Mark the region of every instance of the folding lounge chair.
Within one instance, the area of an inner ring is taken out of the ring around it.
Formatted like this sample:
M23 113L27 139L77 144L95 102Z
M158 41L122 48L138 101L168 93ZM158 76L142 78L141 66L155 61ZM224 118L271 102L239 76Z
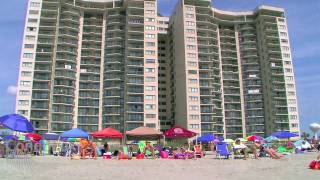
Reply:
M229 159L229 156L232 155L229 151L227 147L227 144L225 143L218 143L216 148L217 152L217 158L221 159L221 157L225 157L225 159Z

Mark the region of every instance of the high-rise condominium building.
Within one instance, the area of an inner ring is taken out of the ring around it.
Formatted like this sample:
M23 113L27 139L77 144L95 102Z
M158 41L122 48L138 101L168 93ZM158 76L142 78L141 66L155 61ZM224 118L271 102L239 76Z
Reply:
M212 133L230 138L241 137L252 134L267 135L274 131L285 130L299 133L299 123L294 76L288 32L284 10L280 8L261 6L251 12L230 12L214 9L209 0L180 0L170 18L161 16L157 11L157 0L29 0L21 59L16 111L30 119L39 133L51 131L60 132L76 126L90 132L109 126L124 132L142 125L158 129L165 130L177 123L193 131L204 134Z

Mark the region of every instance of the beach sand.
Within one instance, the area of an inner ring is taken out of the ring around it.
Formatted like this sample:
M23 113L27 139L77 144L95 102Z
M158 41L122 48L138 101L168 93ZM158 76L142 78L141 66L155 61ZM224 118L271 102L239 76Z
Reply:
M283 159L279 160L274 160L267 158L263 158L258 160L250 159L246 161L241 159L231 160L220 160L216 159L212 156L197 160L165 160L161 159L153 160L105 160L101 159L95 160L70 160L69 158L48 156L42 157L33 157L30 159L18 159L12 160L4 159L0 159L0 179L3 180L110 180L114 179L121 180L125 179L132 180L146 180L150 179L157 180L207 180L243 180L241 179L249 180L253 179L266 180L313 180L320 179L320 171L308 169L308 164L318 155L315 153L308 153L299 155L294 154L287 156Z

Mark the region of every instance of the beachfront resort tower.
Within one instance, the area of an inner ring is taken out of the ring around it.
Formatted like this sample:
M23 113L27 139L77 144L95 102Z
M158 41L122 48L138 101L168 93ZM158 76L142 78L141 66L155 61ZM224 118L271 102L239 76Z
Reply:
M159 129L158 112L158 67L157 2L153 0L148 1L134 0L123 1L119 0L29 0L20 69L19 88L17 99L17 112L29 118L35 126L37 132L46 132L50 131L59 132L67 130L73 127L78 127L90 132L109 126L113 127L122 131L129 130L143 125Z
M175 122L197 132L218 134L230 138L245 137L252 134L265 136L275 131L284 130L299 133L299 125L294 76L285 14L283 9L266 6L261 6L250 12L229 12L212 8L210 0L180 0L177 5L170 19L169 28L169 34L170 48L169 57L172 63L171 75L173 84L173 104L172 116Z
M60 132L76 127L91 132L107 127L113 127L123 132L143 125L163 131L178 124L200 134L211 133L229 138L243 137L253 134L264 136L279 130L286 130L299 133L299 119L295 86L295 82L288 31L284 10L280 8L261 6L251 12L229 12L213 8L210 0L179 0L171 17L164 17L157 11L157 0L29 0L22 48L16 107L16 112L30 119L38 133L51 132Z

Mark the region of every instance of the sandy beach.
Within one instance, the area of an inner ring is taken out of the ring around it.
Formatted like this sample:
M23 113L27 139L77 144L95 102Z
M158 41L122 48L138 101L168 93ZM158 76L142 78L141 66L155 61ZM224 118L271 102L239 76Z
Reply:
M245 161L240 159L232 160L218 160L211 156L207 156L206 158L197 160L165 160L161 159L153 160L105 160L101 159L93 160L72 160L62 157L53 157L49 156L41 157L33 157L30 159L17 159L13 160L5 159L0 159L0 180L36 180L40 179L51 180L97 180L120 179L131 179L148 180L146 179L177 180L181 179L188 180L196 179L203 180L210 179L225 180L242 179L251 180L249 179L288 180L312 180L319 179L320 175L320 171L310 170L307 168L310 161L316 157L316 153L308 153L300 155L292 154L280 160L274 160L267 158L263 158L258 160L252 159Z

